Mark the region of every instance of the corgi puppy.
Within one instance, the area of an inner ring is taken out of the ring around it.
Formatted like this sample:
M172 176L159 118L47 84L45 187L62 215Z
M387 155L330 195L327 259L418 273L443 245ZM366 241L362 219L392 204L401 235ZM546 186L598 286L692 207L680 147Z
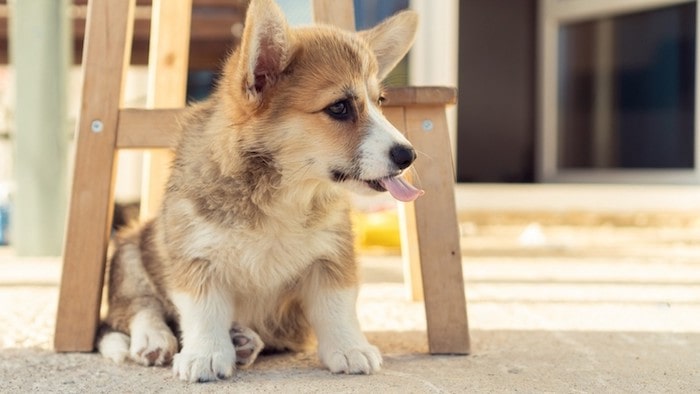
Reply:
M316 342L321 363L334 373L369 374L379 370L383 357L361 332L355 309L359 280L351 226L348 190L361 193L390 192L397 200L412 201L423 193L401 177L417 156L405 137L381 115L382 80L412 46L417 26L417 15L411 11L400 12L372 29L356 33L329 26L290 28L278 6L271 0L251 0L240 47L226 62L218 86L210 99L190 107L181 122L172 170L161 207L154 219L118 235L108 274L108 312L96 347L106 357L119 361L129 359L144 365L172 365L174 375L183 381L198 382L229 378L237 367L250 365L262 349L299 351Z

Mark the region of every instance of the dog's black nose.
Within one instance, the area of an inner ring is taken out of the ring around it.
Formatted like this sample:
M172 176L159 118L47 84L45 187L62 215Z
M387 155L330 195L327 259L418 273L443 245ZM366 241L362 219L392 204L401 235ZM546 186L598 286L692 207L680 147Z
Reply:
M399 145L395 145L391 150L390 153L392 161L396 164L398 168L402 170L410 166L416 158L415 150L412 147Z

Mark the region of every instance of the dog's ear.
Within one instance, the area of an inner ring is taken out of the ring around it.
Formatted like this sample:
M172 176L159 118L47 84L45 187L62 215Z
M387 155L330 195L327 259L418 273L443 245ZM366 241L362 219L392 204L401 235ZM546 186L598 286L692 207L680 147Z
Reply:
M287 22L279 6L273 0L252 0L248 8L243 35L241 41L240 54L238 68L239 73L242 77L243 88L248 98L252 101L259 103L267 89L273 85L286 67L289 61L291 49Z
M384 79L387 75L406 54L414 42L418 25L418 14L414 11L409 10L398 13L371 29L359 32L360 36L364 38L369 44L376 56L379 67L379 76L380 80Z

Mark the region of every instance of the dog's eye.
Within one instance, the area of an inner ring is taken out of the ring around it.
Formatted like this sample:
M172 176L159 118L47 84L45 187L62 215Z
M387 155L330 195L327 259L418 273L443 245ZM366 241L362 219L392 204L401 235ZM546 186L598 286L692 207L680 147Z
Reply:
M352 113L352 109L350 101L346 99L337 102L329 106L325 110L325 112L334 119L342 121L351 119Z
M377 101L377 103L380 107L386 100L386 98L384 96L380 96Z

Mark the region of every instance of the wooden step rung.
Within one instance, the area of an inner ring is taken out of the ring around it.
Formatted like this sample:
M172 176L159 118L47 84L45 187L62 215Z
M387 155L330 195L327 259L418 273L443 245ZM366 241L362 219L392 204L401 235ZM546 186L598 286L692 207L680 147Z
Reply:
M174 147L177 137L176 133L179 128L178 121L179 117L184 113L185 109L123 109L119 111L119 116L117 130L117 148L122 149L146 149L169 148Z

